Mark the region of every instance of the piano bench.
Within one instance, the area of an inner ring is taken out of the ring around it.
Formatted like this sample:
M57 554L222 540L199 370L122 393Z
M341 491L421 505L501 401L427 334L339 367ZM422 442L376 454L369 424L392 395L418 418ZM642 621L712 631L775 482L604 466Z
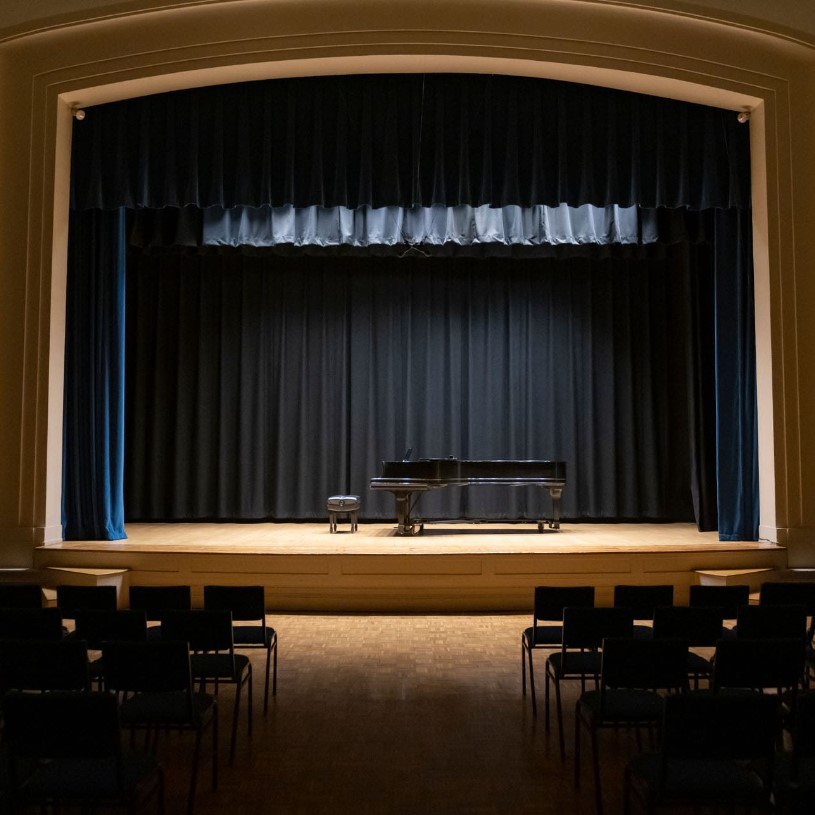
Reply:
M360 500L359 496L349 495L337 495L331 496L327 499L327 509L329 517L329 525L331 534L337 532L337 523L338 519L344 516L348 516L351 524L351 532L357 532L357 512L360 507Z

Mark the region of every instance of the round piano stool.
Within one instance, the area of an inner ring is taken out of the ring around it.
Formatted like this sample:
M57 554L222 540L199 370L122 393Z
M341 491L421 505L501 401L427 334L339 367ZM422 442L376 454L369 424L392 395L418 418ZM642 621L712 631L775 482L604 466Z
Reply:
M327 509L329 517L329 521L330 533L337 533L337 523L340 518L347 516L350 521L351 526L350 530L352 533L357 531L357 512L360 507L360 500L359 496L351 495L337 495L331 496L327 499Z

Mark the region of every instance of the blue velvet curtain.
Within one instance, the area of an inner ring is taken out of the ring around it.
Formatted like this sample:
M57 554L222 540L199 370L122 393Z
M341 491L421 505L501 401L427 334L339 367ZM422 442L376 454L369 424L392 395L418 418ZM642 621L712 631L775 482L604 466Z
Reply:
M123 486L124 468L126 212L121 208L106 212L92 211L71 214L70 227L67 297L64 408L63 477L63 535L66 540L116 540L125 538Z
M717 371L719 531L723 539L756 536L755 380L752 365L749 145L749 130L731 112L604 89L512 77L444 75L405 75L309 78L216 87L148 97L89 109L84 122L75 121L71 201L77 217L71 233L71 308L66 374L66 469L64 504L66 536L104 537L120 533L123 505L117 481L122 453L119 429L121 357L101 347L103 337L115 337L115 347L121 349L121 311L97 305L113 291L120 293L122 208L199 212L208 207L405 207L613 205L716 211L716 347L721 370ZM695 503L705 511L706 475L691 483ZM94 296L81 293L96 274ZM69 462L72 451L87 459Z

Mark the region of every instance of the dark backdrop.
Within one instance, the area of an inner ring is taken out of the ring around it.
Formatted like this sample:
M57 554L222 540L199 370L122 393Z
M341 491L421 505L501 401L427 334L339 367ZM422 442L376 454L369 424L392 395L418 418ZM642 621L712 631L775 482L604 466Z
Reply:
M369 491L368 484L386 458L401 457L409 446L421 457L560 459L569 463L562 511L570 518L693 520L698 512L702 526L715 529L715 490L713 372L712 272L708 247L683 245L611 252L601 258L534 259L308 257L132 253L128 273L125 507L131 520L324 518L325 497L338 492L361 494L365 518L393 518L393 496ZM423 499L424 517L536 518L549 507L540 490L481 488L439 490Z

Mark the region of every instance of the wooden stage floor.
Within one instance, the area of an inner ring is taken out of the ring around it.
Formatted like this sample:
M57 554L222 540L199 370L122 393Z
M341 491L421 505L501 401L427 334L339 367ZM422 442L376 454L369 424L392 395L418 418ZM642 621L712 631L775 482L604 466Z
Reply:
M393 523L362 523L354 534L348 524L340 524L338 534L330 534L327 523L240 523L128 524L126 541L70 541L40 547L34 552L37 569L83 570L124 570L123 585L189 583L195 600L206 583L252 583L265 585L270 609L296 611L453 611L457 610L514 611L528 608L534 585L590 583L597 587L599 604L610 599L613 586L618 583L674 583L677 603L697 577L696 570L786 569L786 549L763 542L720 542L716 533L699 533L693 524L564 524L561 530L538 533L535 524L454 523L426 525L423 536L397 537Z

